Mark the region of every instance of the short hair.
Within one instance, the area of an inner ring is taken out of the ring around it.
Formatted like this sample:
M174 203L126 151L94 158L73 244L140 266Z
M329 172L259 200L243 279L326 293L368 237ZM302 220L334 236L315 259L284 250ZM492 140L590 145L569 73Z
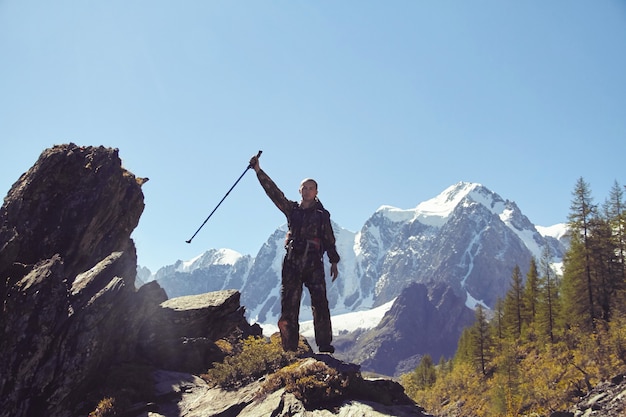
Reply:
M317 189L318 188L318 184L317 183L314 179L310 178L306 178L301 181L300 186L301 187L307 182L311 182L315 184L315 188Z

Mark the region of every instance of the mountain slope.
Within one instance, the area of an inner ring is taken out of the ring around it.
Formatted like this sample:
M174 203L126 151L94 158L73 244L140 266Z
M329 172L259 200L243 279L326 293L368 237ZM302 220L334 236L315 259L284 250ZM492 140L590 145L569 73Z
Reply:
M367 370L385 375L399 375L415 369L424 354L428 353L435 361L443 356L449 358L453 356L456 350L456 344L464 328L472 324L474 320L474 312L465 305L463 300L456 295L449 286L440 283L430 288L420 283L411 283L404 289L376 327L357 338L353 345L347 347L341 354L357 363Z

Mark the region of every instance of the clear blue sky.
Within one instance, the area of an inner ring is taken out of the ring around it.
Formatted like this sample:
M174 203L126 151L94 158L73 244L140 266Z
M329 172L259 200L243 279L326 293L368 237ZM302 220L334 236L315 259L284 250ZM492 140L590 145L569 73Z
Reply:
M264 194L250 170L192 242L185 244L245 168L250 157L262 148L261 165L289 197L296 200L300 179L313 176L320 183L319 196L338 224L356 232L381 204L410 209L459 181L478 182L517 204L533 223L545 226L566 221L574 185L580 176L590 184L596 202L603 202L615 180L626 185L626 2L617 0L491 1L143 1L64 1L0 0L0 189L2 196L47 146L70 142L118 147L125 166L136 175L151 178L144 186L146 208L134 235L141 264L153 269L191 258L211 248L230 248L253 256L284 218Z

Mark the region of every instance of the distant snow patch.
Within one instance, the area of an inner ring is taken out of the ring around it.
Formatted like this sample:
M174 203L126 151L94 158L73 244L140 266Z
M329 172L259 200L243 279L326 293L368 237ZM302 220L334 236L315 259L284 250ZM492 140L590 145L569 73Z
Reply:
M469 308L473 310L477 309L479 305L483 307L486 310L490 310L490 309L482 300L478 300L473 297L470 293L466 291L466 300L465 305Z
M215 264L228 265L233 265L243 256L239 252L229 249L219 249L215 255Z
M203 253L187 261L180 262L176 269L177 272L193 272L194 270L207 265L234 265L242 256L240 253L231 249L220 249L216 250L211 250Z
M189 272L192 268L193 264L201 258L204 254L204 253L195 257L190 260L182 262L177 269L178 272Z
M372 329L378 325L384 316L391 308L396 299L393 300L376 308L364 311L353 312L332 316L333 335L337 335L343 332L352 332L358 330L368 330ZM300 333L307 338L314 338L314 334L313 321L300 322Z
M400 209L392 206L385 205L380 207L377 211L382 213L386 218L395 223L400 222L405 222L409 221L413 218L415 214L415 210L410 209L408 210L404 209Z
M535 239L535 235L534 231L530 230L520 230L513 225L512 221L513 211L509 209L505 209L500 215L501 220L507 225L510 230L514 232L531 252L536 259L539 259L541 256L542 249L538 243Z
M546 226L548 227L540 226L535 226L537 230L542 236L547 237L552 237L558 239L560 239L568 233L568 227L566 223L560 223L552 226Z
M335 336L343 332L352 332L358 330L368 330L372 329L378 325L384 316L391 308L395 300L395 298L389 302L373 309L336 315L331 316L333 331ZM314 329L312 320L300 322L300 334L309 339L314 339ZM273 334L279 331L277 325L273 323L259 323L263 330L263 335L269 337Z

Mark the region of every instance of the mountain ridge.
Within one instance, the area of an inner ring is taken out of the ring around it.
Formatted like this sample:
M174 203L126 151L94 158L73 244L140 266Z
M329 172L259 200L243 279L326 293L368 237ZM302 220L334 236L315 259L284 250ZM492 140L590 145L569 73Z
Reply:
M553 263L559 265L567 246L567 235L563 225L538 229L515 204L478 183L458 182L432 199L420 203L412 209L400 209L390 206L380 206L357 233L350 231L333 222L338 251L342 257L339 267L339 279L330 283L329 265L326 261L327 295L335 329L334 336L337 355L361 362L365 369L387 375L393 375L415 366L425 353L434 358L452 355L463 328L472 322L476 306L492 309L509 288L512 271L518 265L524 277L533 257L538 260L545 248L550 248ZM250 322L261 324L266 335L274 333L280 310L280 282L286 223L275 230L254 257L225 249L208 251L192 260L161 268L154 276L170 297L234 288L241 292L241 303ZM304 290L299 319L305 332L312 317L308 292ZM372 312L361 328L351 328L347 321L354 322L352 313ZM415 343L422 339L434 340L438 343Z
M333 315L372 308L388 302L399 294L400 288L390 283L400 273L392 258L399 256L415 264L422 281L437 279L437 273L432 265L426 265L422 257L433 250L423 242L431 239L430 246L439 246L439 251L452 250L459 250L457 242L449 236L440 243L443 227L459 231L459 222L466 218L481 218L483 230L475 229L468 231L477 242L481 239L480 233L489 232L494 226L488 222L494 222L507 236L502 239L517 240L517 245L528 250L525 260L532 256L538 259L544 246L549 245L554 253L554 262L559 262L563 252L566 225L562 224L545 227L533 225L514 202L506 200L479 183L460 182L446 188L443 192L411 209L401 209L386 205L380 206L357 232L350 231L333 222L339 253L343 256L340 265L340 279L329 286L329 298ZM215 281L211 284L204 283L203 288L225 289L227 285L239 285L252 320L271 320L278 315L276 304L279 299L280 273L286 224L281 224L262 246L256 256L244 255L230 249L210 249L187 261L178 261L173 265L165 266L149 276L143 270L142 277L146 282L156 278L168 292L179 292L167 281ZM457 291L467 286L473 268L471 246L464 247L466 270L458 280ZM468 299L481 300L486 307L490 305L470 289L465 292ZM261 300L253 299L260 290L265 300L273 300L274 305L259 305ZM494 256L502 258L506 250L494 250ZM302 319L309 319L310 314L302 308ZM225 274L227 268L234 269Z

